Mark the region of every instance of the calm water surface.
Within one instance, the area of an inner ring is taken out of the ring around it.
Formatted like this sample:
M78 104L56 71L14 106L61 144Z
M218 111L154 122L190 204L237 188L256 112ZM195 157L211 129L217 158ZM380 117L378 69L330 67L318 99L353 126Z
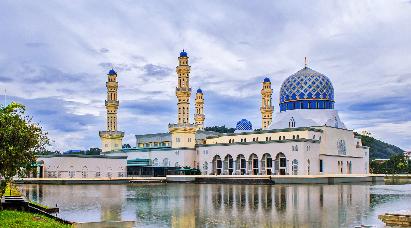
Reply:
M273 227L352 227L358 225L374 225L379 228L384 224L378 220L377 215L387 212L411 211L411 184L399 185L227 185L205 184L172 184L136 184L114 185L24 185L20 186L26 196L32 200L52 207L57 204L60 209L59 217L72 221L81 222L114 221L136 221L136 226L141 227Z

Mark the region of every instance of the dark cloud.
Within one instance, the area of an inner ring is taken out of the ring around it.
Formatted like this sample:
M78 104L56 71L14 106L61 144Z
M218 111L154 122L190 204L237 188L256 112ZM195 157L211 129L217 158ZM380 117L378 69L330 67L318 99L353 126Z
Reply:
M0 82L12 82L14 79L12 77L2 76L0 74Z
M147 64L143 66L144 73L149 76L159 77L163 76L167 76L168 75L172 72L171 68L168 68L168 67L151 64Z
M102 48L98 51L101 53L108 53L109 51L110 50L106 48Z
M9 101L10 100L20 103L26 106L27 112L33 117L35 121L40 123L47 130L54 130L70 133L86 130L88 126L94 125L99 122L95 116L89 115L79 115L73 114L73 110L71 110L67 107L73 107L80 106L80 104L75 102L70 101L66 101L62 99L57 97L53 97L32 99L26 99L19 97L9 97Z

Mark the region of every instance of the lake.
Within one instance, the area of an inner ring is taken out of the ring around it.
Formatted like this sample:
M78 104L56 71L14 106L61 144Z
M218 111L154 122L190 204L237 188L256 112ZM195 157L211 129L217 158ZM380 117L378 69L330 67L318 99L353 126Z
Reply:
M410 211L411 195L411 185L380 185L358 184L328 185L240 185L218 184L184 184L163 183L159 184L90 185L39 185L31 184L19 186L27 197L36 202L52 207L57 204L60 209L58 216L69 221L82 222L117 221L135 221L136 226L141 227L274 227L298 226L309 227L352 227L358 225L374 225L378 227L385 225L376 217L387 212Z

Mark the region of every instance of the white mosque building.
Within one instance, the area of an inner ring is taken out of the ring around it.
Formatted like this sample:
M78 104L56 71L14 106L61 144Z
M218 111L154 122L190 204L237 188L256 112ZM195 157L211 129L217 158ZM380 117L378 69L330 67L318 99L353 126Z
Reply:
M103 154L91 157L71 155L43 156L37 159L42 165L43 176L49 176L50 171L55 178L74 174L69 177L95 177L104 175L117 176L152 175L156 176L174 172L182 167L198 168L204 175L308 175L335 174L369 174L369 147L362 146L361 139L355 136L352 130L347 129L334 108L334 91L332 83L328 77L306 66L290 76L282 83L280 91L279 112L273 115L272 92L270 78L265 78L262 83L261 96L261 129L254 130L251 122L245 119L238 121L234 133L223 134L204 130L205 114L203 108L205 103L204 94L201 89L196 90L194 123L190 122L190 100L191 94L189 56L183 49L178 58L179 64L176 69L178 78L176 93L178 110L177 123L168 125L169 132L156 134L136 135L136 144L134 148L120 149L124 133L117 130L117 111L120 104L117 97L117 73L113 70L109 71L107 86L108 91L106 103L107 111L107 130L100 132ZM61 163L66 163L64 170L58 168ZM64 156L70 156L72 162L68 163Z

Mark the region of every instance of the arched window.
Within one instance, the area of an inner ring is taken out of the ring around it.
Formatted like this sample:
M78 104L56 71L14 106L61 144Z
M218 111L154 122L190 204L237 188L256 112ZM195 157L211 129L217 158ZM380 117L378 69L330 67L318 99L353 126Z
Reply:
M285 140L285 136L283 136L283 140Z
M294 159L292 162L292 171L293 175L298 175L298 160Z
M281 136L279 136L279 140L281 140Z

